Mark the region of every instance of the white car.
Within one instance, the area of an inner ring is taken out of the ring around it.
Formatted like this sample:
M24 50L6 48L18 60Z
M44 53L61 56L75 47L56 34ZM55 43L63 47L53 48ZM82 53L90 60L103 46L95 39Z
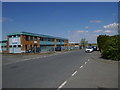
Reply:
M93 52L93 48L91 47L87 47L85 51L86 52Z

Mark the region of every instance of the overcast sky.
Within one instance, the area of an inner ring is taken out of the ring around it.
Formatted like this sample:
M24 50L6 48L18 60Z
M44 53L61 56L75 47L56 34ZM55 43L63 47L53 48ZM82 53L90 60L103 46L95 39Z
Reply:
M118 24L117 21L117 12L118 10L117 3L115 2L90 2L65 2L20 2L17 3L13 2L11 3L3 2L2 11L3 19L0 19L0 23L4 24L3 25L3 39L5 39L6 35L10 33L19 32L23 31L28 32L44 34L60 37L68 38L70 42L78 42L82 39L80 38L86 38L88 41L93 43L97 41L96 40L97 36L102 34L113 35L117 34L117 28L116 28Z

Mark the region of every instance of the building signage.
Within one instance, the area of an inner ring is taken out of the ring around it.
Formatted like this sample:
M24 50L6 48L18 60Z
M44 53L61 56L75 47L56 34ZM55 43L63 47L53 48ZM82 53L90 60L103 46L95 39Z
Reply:
M26 50L21 50L21 53L24 53L25 51Z
M34 43L37 43L37 41L34 41Z
M18 43L18 39L14 38L12 40L12 44L17 44Z
M75 45L75 47L79 47L79 45Z

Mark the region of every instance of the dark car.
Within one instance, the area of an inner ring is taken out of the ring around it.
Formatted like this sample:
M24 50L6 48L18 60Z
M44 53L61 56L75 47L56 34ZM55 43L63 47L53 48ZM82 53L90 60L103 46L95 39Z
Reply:
M61 47L57 47L56 46L55 51L61 51Z
M26 50L25 53L31 53L31 50Z
M97 46L93 46L92 45L93 51L97 51Z

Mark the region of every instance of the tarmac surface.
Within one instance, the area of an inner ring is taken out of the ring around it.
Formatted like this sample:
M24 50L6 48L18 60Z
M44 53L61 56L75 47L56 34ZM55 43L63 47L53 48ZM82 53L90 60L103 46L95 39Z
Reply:
M52 54L41 56L34 56L27 58L22 59L21 57L18 57L16 61L14 60L12 60L4 56L3 60L7 59L9 62L10 63L6 62L3 65L3 88L57 88L58 90L64 88L118 88L118 63L117 61L105 60L101 58L100 57L100 53L99 51L95 51L92 53L85 53L85 50L83 49L81 50L79 50L67 52ZM28 60L23 60L26 59Z

